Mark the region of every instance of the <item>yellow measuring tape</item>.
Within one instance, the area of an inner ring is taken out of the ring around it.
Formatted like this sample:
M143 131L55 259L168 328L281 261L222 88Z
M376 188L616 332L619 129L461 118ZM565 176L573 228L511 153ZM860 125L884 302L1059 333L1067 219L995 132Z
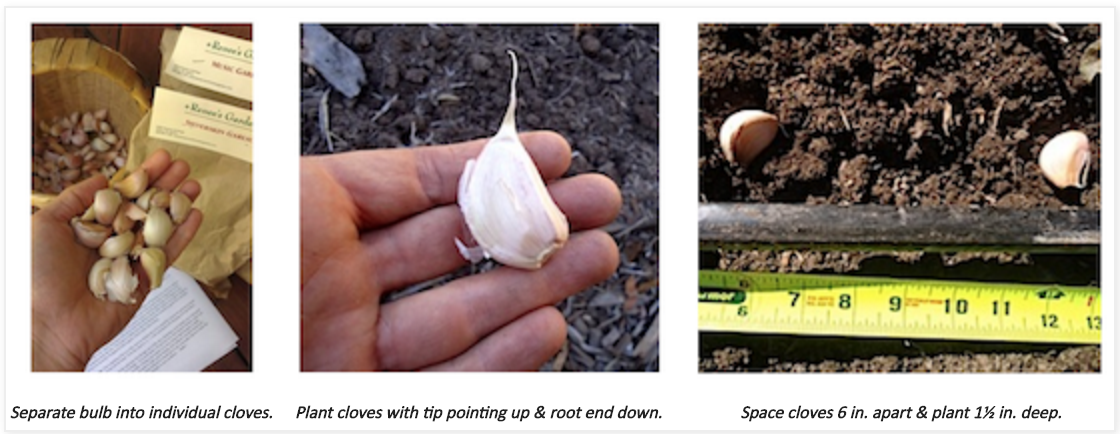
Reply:
M700 270L699 325L701 331L710 331L956 340L1009 341L1100 344L1101 339L1101 304L1099 288L1042 285L796 274L785 274Z

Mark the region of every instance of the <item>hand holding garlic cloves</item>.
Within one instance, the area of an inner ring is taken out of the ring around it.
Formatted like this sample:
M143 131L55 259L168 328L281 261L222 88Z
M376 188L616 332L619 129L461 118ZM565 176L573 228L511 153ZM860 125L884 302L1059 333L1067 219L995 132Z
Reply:
M95 211L86 216L99 191L105 191L110 184L104 176L96 176L66 189L52 202L32 216L32 368L37 371L52 370L81 370L95 351L118 333L135 313L151 285L144 263L157 261L162 254L140 250L132 253L136 239L143 238L142 231L128 231L135 219L128 222L118 216L131 212L133 217L138 216L137 211L118 204L118 212L107 218L108 224L100 224ZM138 301L133 305L98 300L97 292L103 290L108 298L108 287L90 287L91 271L112 273L114 259L106 261L99 250L114 236L133 237L124 254L118 255L115 247L106 251L115 258L129 258L134 253L136 258L116 267L128 269L118 273L123 283L134 275L137 283L135 292L130 295ZM180 192L192 200L200 194L200 184L188 178L191 168L183 161L173 161L167 152L161 150L150 156L142 165L148 184L163 190ZM169 267L194 237L202 221L202 213L195 208L183 213L182 222L169 233L162 252L164 263ZM126 191L127 195L121 196L121 204L132 203L127 196L136 192ZM123 231L116 235L114 226Z
M452 240L466 238L468 229L457 201L460 180L466 161L478 157L487 139L455 145L353 152L301 159L301 230L302 370L535 370L558 350L566 338L566 322L553 304L613 275L619 261L615 240L598 228L615 220L622 202L618 187L605 175L587 174L558 180L570 164L571 150L565 139L554 133L536 132L519 135L557 206L566 216L572 234L541 268L532 271L506 267L457 279L438 287L382 305L382 295L448 274L468 263Z

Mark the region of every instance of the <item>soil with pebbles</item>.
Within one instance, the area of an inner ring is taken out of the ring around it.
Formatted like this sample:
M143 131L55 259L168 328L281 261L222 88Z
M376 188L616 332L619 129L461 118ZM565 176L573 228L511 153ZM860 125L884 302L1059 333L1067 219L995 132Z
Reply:
M567 176L592 172L604 173L619 185L624 200L621 215L606 229L615 236L623 263L612 278L558 304L568 321L568 344L542 370L596 371L654 371L659 369L658 338L658 30L656 26L606 25L491 26L410 25L406 26L325 26L362 60L369 82L358 96L349 100L332 91L329 97L329 131L335 136L329 145L321 131L319 105L329 84L305 64L301 66L301 151L306 155L369 149L427 146L491 137L497 130L508 101L510 62L505 50L515 50L519 60L517 125L520 131L543 129L558 131L572 144L573 160ZM466 268L402 292L406 294L431 287L463 275L493 267L489 264Z
M1077 68L1084 50L1101 36L1097 25L928 25L713 25L700 27L700 164L700 201L860 205L881 204L903 207L950 206L1100 209L1100 78L1086 82ZM940 262L940 274L961 274L952 268L979 261L980 267L964 274L981 275L1014 272L1054 260L1050 257L1001 252L931 255L918 253L876 252L722 252L704 265L723 269L786 272L857 272L872 259L892 272L906 274L913 263ZM763 109L778 116L782 129L773 143L747 167L729 163L719 152L718 131L724 117L746 108ZM1042 176L1036 157L1049 138L1069 129L1079 129L1089 136L1093 153L1087 188L1058 189ZM1091 277L1075 284L1098 284L1099 255L1058 258L1059 265L1041 271L1037 279L1053 278L1069 266ZM967 361L975 358L1028 357L1038 361L1050 355L1012 354L918 356L918 366L945 357L949 364L975 370L987 369ZM1099 370L1099 347L1069 349L1090 357L1072 357L1073 366L1062 371ZM820 366L778 359L771 370L826 370ZM828 370L864 366L860 359L824 362ZM911 361L895 358L891 370L910 370ZM720 359L710 351L700 356L709 361ZM720 367L720 363L701 363L701 369ZM1010 371L1027 365L1008 363ZM983 344L970 351L985 351Z

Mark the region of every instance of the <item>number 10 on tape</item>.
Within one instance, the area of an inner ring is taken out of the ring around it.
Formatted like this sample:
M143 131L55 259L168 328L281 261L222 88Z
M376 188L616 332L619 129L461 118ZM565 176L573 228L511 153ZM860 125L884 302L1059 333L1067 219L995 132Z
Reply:
M1093 287L902 279L894 278L736 272L700 270L699 329L705 331L955 340L1007 341L1100 344L1102 323L1100 289Z

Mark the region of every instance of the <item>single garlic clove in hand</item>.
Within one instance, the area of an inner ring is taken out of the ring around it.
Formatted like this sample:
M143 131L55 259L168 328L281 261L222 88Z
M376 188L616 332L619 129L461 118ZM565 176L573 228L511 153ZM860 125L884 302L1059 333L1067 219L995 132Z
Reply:
M129 199L134 199L138 197L146 191L148 187L149 178L145 170L142 168L130 174L123 179L115 183L114 187L125 197Z
M135 240L135 234L132 232L124 232L109 238L99 247L99 254L105 258L115 258L123 256L129 252Z
M107 293L106 282L108 273L110 269L113 259L109 258L101 258L92 266L88 279L88 285L90 290L93 295L100 300L104 300Z
M177 225L182 223L190 212L192 203L190 198L186 195L177 191L170 195L169 211L173 222Z
M735 161L744 166L749 165L773 140L777 133L779 124L776 116L760 110L744 110L733 114L725 120L720 129L720 143L723 154L729 161Z
M163 250L157 247L149 247L141 250L139 256L140 262L148 277L151 289L155 289L161 286L162 282L162 278L166 269L166 256Z
M173 229L171 218L163 208L153 206L149 210L143 228L143 235L145 243L149 246L154 247L163 247L169 238Z
M82 220L76 217L70 220L78 242L87 248L96 249L103 245L106 240L113 234L110 228L91 222Z
M499 131L484 147L478 158L467 161L458 185L458 202L470 232L480 246L468 249L459 239L455 240L461 254L469 260L476 261L486 257L491 257L503 264L520 268L539 269L550 256L564 245L569 235L568 221L551 197L536 167L518 137L515 125L517 62L513 52L509 52L513 62L513 75L510 88L510 101Z
M138 279L133 273L131 265L127 257L123 256L113 260L106 281L105 285L109 300L127 304L133 304L137 301L133 296L134 292L138 285Z
M93 206L96 219L100 224L107 225L111 225L117 214L118 209L122 201L121 195L118 191L111 189L103 189L96 192Z
M1060 134L1052 138L1043 148L1039 157L1039 164L1043 173L1047 179L1059 188L1073 187L1084 188L1087 184L1088 173L1091 166L1090 161L1092 154L1087 136L1080 131L1072 130Z
M143 211L149 210L151 198L160 190L157 187L150 188L138 197L135 202Z

